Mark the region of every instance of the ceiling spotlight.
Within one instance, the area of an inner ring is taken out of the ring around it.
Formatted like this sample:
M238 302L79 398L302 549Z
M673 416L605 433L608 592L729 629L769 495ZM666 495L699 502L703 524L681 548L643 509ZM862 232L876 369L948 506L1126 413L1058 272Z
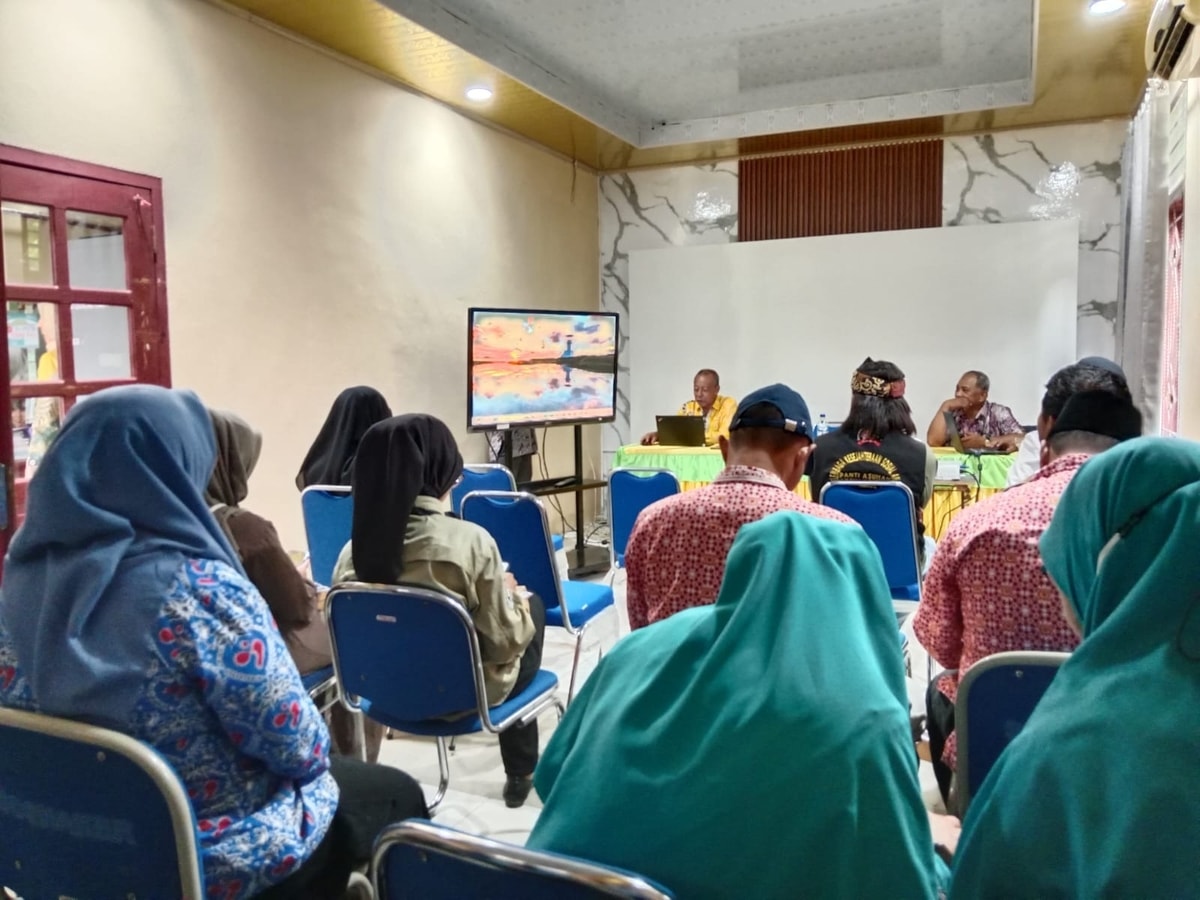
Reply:
M492 98L493 92L490 88L479 86L469 88L466 92L466 97L470 100L476 102L484 102Z
M1092 15L1099 16L1108 15L1119 11L1124 8L1127 4L1126 0L1090 0L1088 8L1088 12Z

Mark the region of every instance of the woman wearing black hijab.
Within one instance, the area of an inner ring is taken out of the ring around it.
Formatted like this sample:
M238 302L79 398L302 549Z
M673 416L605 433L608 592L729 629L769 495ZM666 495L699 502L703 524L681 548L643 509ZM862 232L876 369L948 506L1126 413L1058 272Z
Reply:
M462 474L463 460L448 426L429 415L405 415L387 419L371 427L361 440L353 474L354 513L352 539L342 552L333 576L334 583L347 580L392 584L402 583L433 589L459 600L470 614L478 635L488 704L495 706L526 687L540 668L545 616L541 600L520 588L504 569L496 542L482 527L448 515L447 497ZM527 798L538 757L537 722L510 728L498 737L507 778L503 796L508 807L520 807Z
M350 485L356 453L363 435L373 425L391 416L391 411L384 397L374 388L357 386L346 389L336 398L318 435L304 459L296 479L297 487L302 490L311 485Z
M366 385L344 389L335 400L319 433L303 461L296 479L297 487L302 491L310 485L350 485L356 454L363 435L372 425L391 416L391 410L380 392ZM353 716L338 703L330 710L330 727L334 748L339 755L355 756L358 752ZM377 762L384 733L384 727L364 716L365 757L370 762Z

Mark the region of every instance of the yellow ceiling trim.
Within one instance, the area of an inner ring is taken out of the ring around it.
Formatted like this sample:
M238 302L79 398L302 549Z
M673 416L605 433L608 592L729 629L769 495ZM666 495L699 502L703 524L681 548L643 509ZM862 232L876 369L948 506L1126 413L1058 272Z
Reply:
M640 150L373 0L206 0L316 49L323 49L357 68L447 105L474 120L532 142L560 156L601 172L740 158L758 151L754 139L705 142ZM1144 37L1153 0L1132 0L1124 12L1100 19L1086 15L1086 0L1040 0L1036 37L1035 101L1028 106L946 116L932 135L960 135L1130 117L1141 96L1146 77L1143 56ZM806 132L772 138L772 153L814 149ZM469 86L488 85L494 96L486 104L474 104L464 96ZM824 146L847 145L832 129Z

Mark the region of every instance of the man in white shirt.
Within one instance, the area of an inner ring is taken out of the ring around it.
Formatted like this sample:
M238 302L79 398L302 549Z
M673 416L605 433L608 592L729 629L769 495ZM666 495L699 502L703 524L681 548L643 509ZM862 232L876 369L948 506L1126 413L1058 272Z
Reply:
M1126 399L1130 398L1125 372L1116 363L1103 357L1094 356L1082 358L1077 364L1060 369L1047 383L1037 429L1027 434L1019 447L1017 456L1008 472L1006 488L1022 483L1039 471L1041 443L1072 394L1089 390L1112 390L1116 381L1114 393L1122 393Z

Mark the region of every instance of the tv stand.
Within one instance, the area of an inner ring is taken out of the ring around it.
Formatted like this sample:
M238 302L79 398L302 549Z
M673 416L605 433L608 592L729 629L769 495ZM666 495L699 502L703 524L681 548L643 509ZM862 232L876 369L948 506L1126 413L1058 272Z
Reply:
M605 479L586 481L583 471L582 425L574 425L574 475L533 481L518 486L519 489L540 496L575 493L576 546L567 552L568 560L568 577L573 579L606 572L611 568L611 553L608 547L586 547L583 505L583 495L585 491L603 489L608 485ZM504 434L505 463L512 471L511 434Z

